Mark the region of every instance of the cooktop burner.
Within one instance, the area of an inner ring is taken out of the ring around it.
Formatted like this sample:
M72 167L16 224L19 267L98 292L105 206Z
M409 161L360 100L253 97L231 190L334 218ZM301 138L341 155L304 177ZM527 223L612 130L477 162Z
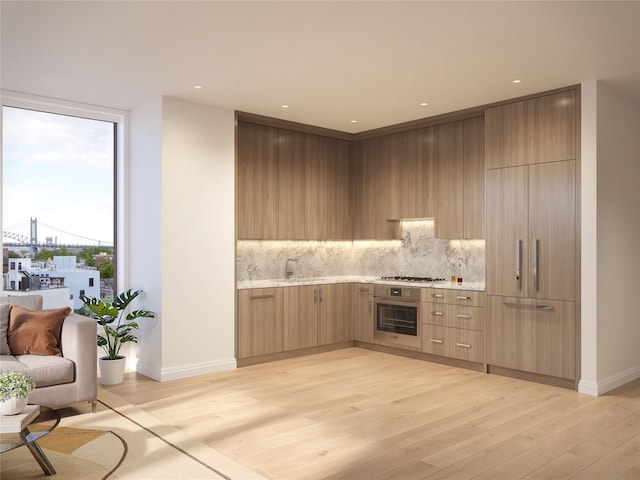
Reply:
M422 277L408 276L382 276L381 279L384 280L405 281L410 282L418 282L429 283L445 281L445 278Z

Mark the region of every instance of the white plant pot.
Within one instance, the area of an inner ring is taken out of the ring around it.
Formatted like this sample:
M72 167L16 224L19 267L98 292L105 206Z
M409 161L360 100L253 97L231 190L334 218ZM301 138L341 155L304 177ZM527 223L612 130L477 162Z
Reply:
M28 400L26 396L25 398L10 398L4 401L0 402L0 414L5 415L14 415L19 414L23 411L27 404Z
M126 357L119 357L112 360L102 356L99 360L99 364L101 375L101 383L104 385L114 385L122 383L124 377L124 373L126 361Z

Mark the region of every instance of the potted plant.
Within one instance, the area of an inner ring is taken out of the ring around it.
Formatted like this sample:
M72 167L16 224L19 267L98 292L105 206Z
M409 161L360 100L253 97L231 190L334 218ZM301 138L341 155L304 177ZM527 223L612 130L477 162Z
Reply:
M130 342L137 343L137 338L134 332L140 326L135 320L142 317L155 318L154 312L143 310L134 310L125 315L127 309L133 300L140 295L143 291L130 289L113 298L112 302L107 302L95 297L82 296L81 300L85 306L96 320L99 326L103 327L104 333L99 332L97 336L97 344L107 354L99 359L102 383L104 385L112 385L121 383L123 379L126 360L124 356L120 355L120 351L123 345Z
M0 414L5 415L15 415L21 413L27 405L27 393L35 388L35 384L31 377L15 370L11 370L0 374Z

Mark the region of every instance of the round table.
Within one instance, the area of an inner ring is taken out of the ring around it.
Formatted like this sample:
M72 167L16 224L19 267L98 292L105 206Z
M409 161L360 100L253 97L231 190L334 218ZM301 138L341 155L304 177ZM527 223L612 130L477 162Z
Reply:
M41 406L39 415L28 425L20 432L12 433L4 433L0 434L0 454L25 445L39 464L46 475L53 475L57 473L36 441L49 433L56 428L60 421L60 417L57 411L49 408ZM30 426L38 424L31 432Z

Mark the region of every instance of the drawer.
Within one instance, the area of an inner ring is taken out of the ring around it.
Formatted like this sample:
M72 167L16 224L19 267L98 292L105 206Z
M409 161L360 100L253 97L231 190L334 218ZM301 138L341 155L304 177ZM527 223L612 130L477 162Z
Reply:
M450 327L474 330L484 331L484 307L462 306L426 302L423 307L422 322L426 324Z
M477 362L484 362L484 333L479 331L471 330L455 329L452 356L459 359Z
M484 362L484 333L479 331L459 329L455 328L432 325L423 325L422 351L426 353L476 362Z
M453 328L430 325L423 325L422 337L422 351L426 353L448 357L451 357L453 353L453 345L454 337L452 333Z
M439 288L427 288L427 302L438 303L475 306L480 307L484 305L484 292L474 291Z

